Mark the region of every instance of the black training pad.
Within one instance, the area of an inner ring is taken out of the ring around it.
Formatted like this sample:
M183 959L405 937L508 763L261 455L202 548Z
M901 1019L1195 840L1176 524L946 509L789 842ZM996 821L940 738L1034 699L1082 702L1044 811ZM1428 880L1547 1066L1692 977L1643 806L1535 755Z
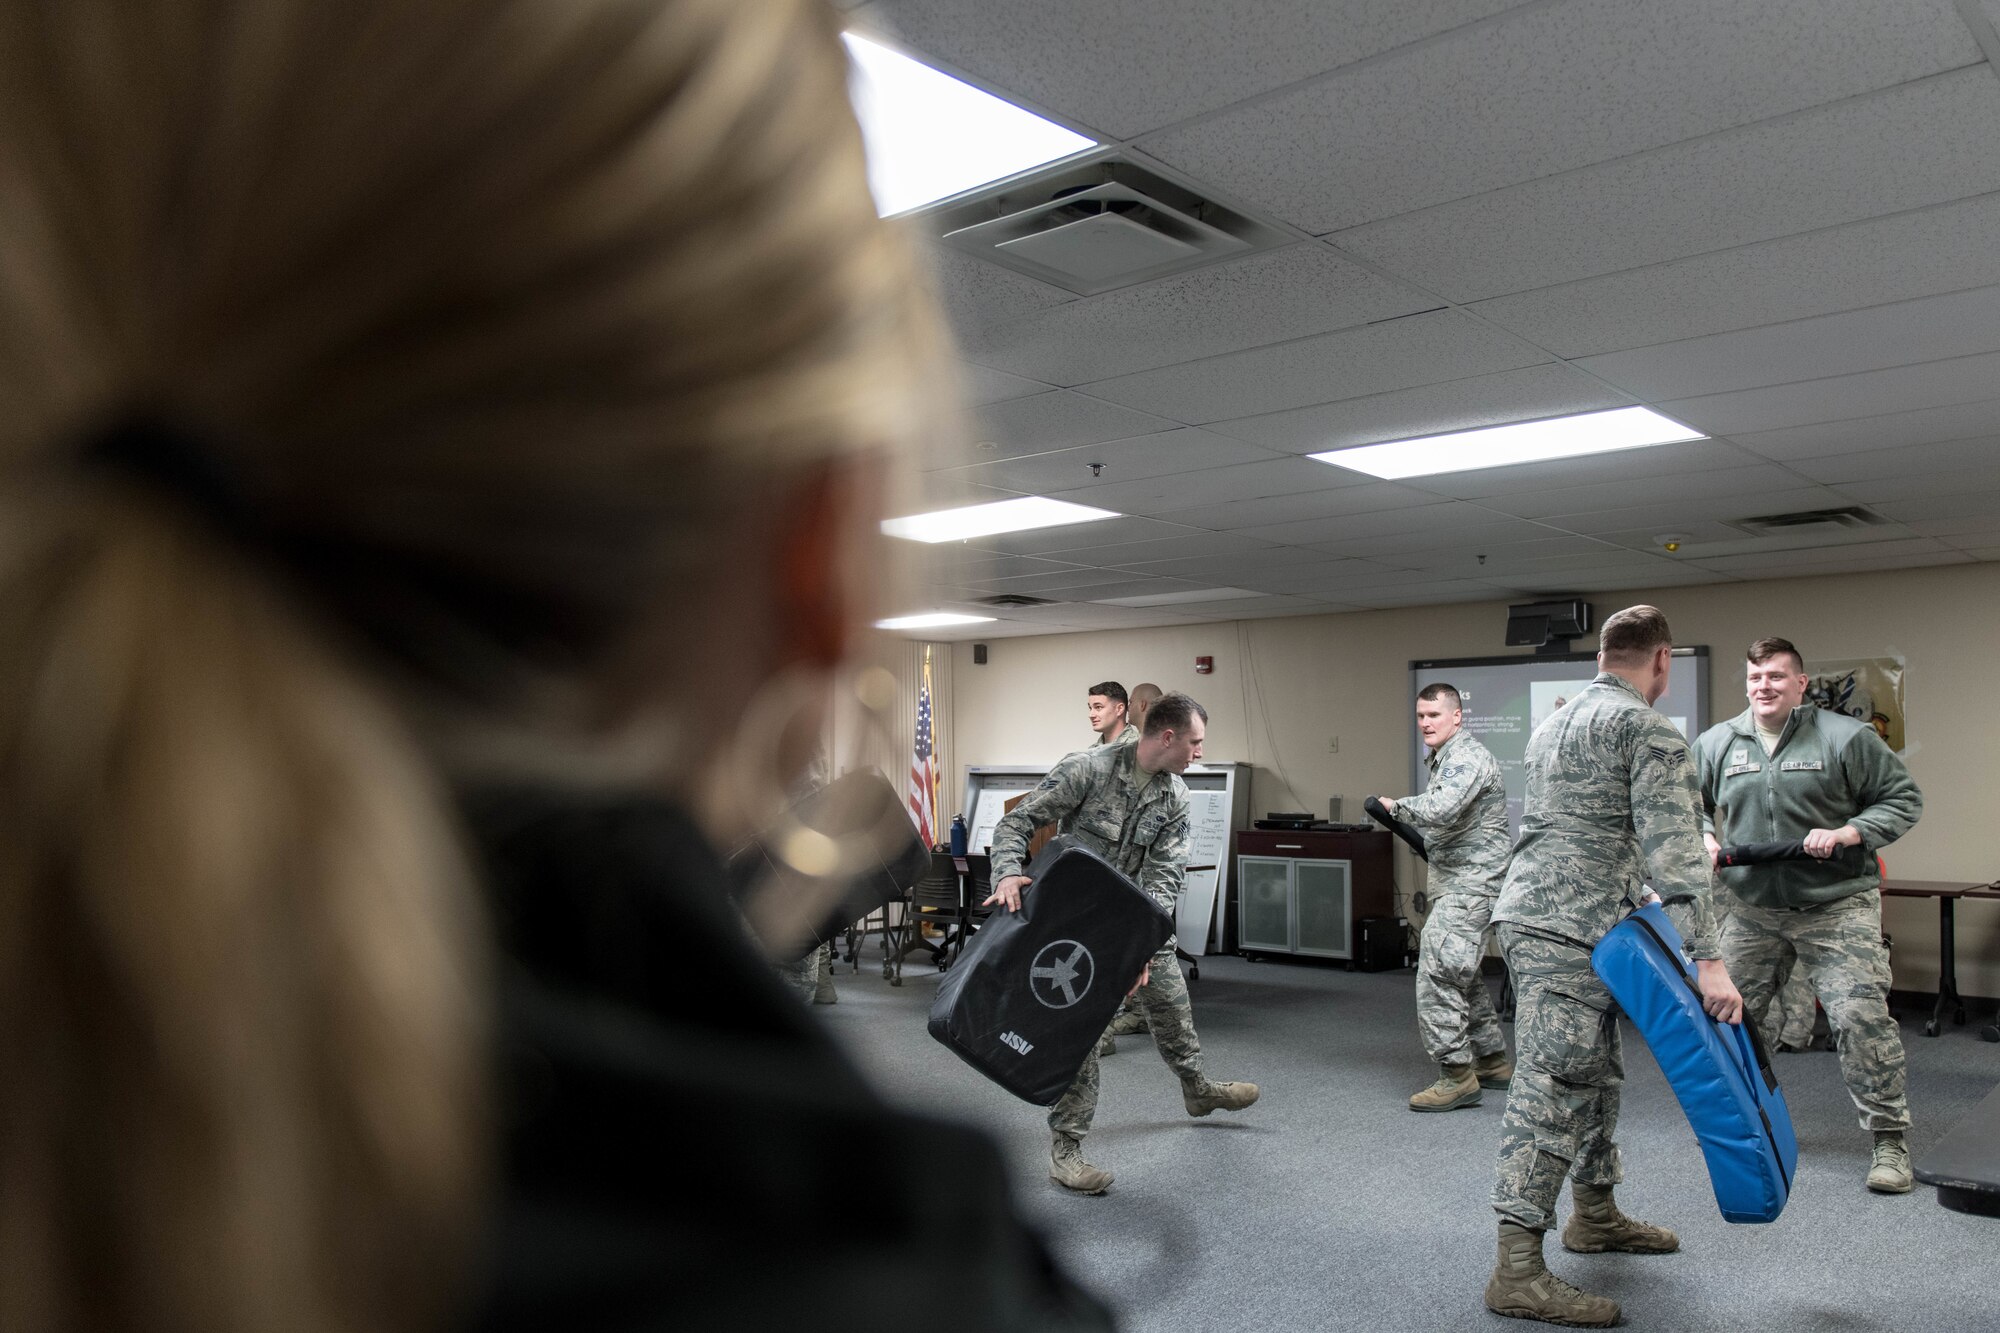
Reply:
M1103 858L1060 837L1052 840L1026 869L1031 878L1017 914L997 907L941 983L928 1018L931 1034L982 1073L1014 1095L1039 1106L1052 1105L1068 1089L1148 959L1173 934L1170 914Z
M1805 860L1859 871L1867 865L1870 858L1866 850L1859 846L1841 846L1831 858L1815 858L1805 851L1802 839L1745 844L1723 847L1718 851L1715 865L1720 868Z
M1369 816L1382 825L1409 846L1422 859L1428 861L1427 845L1423 837L1413 826L1391 814L1378 798L1370 796L1364 800L1364 809Z
M1991 1092L1915 1164L1916 1179L1936 1187L1941 1206L1963 1212L2000 1216L2000 1087Z

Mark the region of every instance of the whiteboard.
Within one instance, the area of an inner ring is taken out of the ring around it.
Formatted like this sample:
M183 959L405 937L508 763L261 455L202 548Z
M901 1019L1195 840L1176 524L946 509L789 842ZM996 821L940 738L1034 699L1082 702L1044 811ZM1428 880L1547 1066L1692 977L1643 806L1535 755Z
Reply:
M1227 854L1231 829L1231 793L1220 788L1189 790L1190 846L1189 865L1212 867L1219 865Z
M1214 913L1217 894L1217 870L1188 871L1185 877L1184 888L1177 902L1176 931L1182 947L1192 952L1207 952L1203 944L1208 938Z
M999 789L988 787L979 791L973 816L969 824L968 849L976 854L989 851L997 824L1005 812L1006 802L1022 794L1021 790Z
M1229 888L1234 830L1247 822L1249 765L1237 763L1192 765L1184 776L1188 785L1190 832L1188 865L1203 868L1188 871L1176 905L1177 931L1183 947L1198 954L1220 949L1222 942L1218 909ZM966 787L962 808L967 817L969 850L978 853L989 851L994 829L1005 812L1007 801L1037 787L1048 770L1038 767L968 766L966 770Z

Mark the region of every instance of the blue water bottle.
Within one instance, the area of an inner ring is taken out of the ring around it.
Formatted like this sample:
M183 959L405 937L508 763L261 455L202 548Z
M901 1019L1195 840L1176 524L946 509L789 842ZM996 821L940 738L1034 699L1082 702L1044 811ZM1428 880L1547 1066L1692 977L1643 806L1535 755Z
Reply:
M967 855L968 831L962 815L955 815L949 831L949 841L950 855L954 857L963 857Z

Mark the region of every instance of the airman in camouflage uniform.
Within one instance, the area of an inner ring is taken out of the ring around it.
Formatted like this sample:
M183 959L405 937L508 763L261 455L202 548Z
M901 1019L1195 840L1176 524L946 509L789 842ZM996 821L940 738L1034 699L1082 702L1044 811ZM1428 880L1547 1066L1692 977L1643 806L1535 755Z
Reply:
M1914 1184L1905 1139L1910 1117L1906 1093L1906 1061L1899 1031L1886 1003L1892 975L1881 935L1879 876L1874 852L1908 832L1922 814L1922 795L1905 766L1867 723L1805 703L1807 677L1797 647L1782 638L1767 638L1750 645L1746 675L1749 709L1705 732L1696 745L1708 847L1800 839L1814 860L1725 868L1718 873L1734 901L1720 944L1753 1016L1765 1010L1788 965L1810 977L1836 1035L1842 1072L1863 1128L1875 1136L1866 1186L1879 1193L1907 1193Z
M1167 695L1152 707L1146 732L1136 743L1099 746L1068 755L995 826L991 850L994 893L986 902L1017 911L1028 842L1037 828L1053 822L1061 832L1104 857L1171 913L1175 909L1190 851L1189 801L1180 773L1200 755L1207 715L1186 695ZM1255 1101L1259 1090L1251 1083L1218 1083L1205 1077L1186 987L1171 937L1150 960L1148 980L1137 989L1161 1055L1180 1080L1187 1112L1201 1117L1216 1109L1239 1110ZM1102 1193L1113 1177L1082 1160L1079 1146L1094 1118L1100 1082L1095 1051L1048 1117L1052 1135L1052 1179L1081 1193Z
M1428 850L1430 911L1421 933L1416 994L1420 1036L1427 1053L1441 1068L1438 1080L1409 1099L1411 1110L1433 1112L1478 1105L1485 1087L1506 1088L1512 1072L1500 1026L1481 971L1486 929L1508 863L1510 842L1504 781L1495 758L1478 740L1462 731L1461 696L1449 684L1433 683L1420 692L1416 708L1418 724L1427 745L1430 779L1423 794L1382 804L1423 833Z
M1095 735L1092 747L1136 743L1141 733L1132 716L1133 700L1118 682L1108 681L1091 687L1087 693L1087 717ZM1145 1030L1143 1010L1135 997L1128 997L1098 1043L1096 1053L1101 1057L1116 1053L1115 1036ZM1159 696L1158 687L1152 687L1153 692L1148 701Z
M1660 1253L1679 1247L1673 1232L1624 1216L1612 1196L1622 1173L1615 1135L1622 1067L1616 1004L1590 966L1590 948L1644 899L1648 880L1695 957L1706 1009L1734 1022L1742 1004L1720 962L1709 900L1710 876L1699 833L1693 761L1681 734L1649 705L1666 689L1672 643L1664 616L1649 606L1620 611L1603 624L1597 678L1536 730L1526 752L1527 789L1521 830L1493 917L1516 989L1517 1066L1504 1116L1493 1206L1500 1216L1499 1260L1486 1291L1487 1308L1511 1316L1593 1327L1617 1322L1617 1304L1579 1291L1545 1269L1541 1234L1552 1225L1563 1180L1571 1177L1575 1208L1562 1240L1570 1250Z

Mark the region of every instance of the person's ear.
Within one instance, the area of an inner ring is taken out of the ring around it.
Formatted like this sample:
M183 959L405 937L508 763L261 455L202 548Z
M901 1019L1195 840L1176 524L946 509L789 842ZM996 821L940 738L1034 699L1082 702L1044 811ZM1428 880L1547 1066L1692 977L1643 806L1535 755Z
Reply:
M880 491L880 462L869 458L847 457L827 460L809 469L775 498L775 560L772 565L780 662L830 670L848 658L855 629L865 612L877 557L874 544L882 539L875 530Z

